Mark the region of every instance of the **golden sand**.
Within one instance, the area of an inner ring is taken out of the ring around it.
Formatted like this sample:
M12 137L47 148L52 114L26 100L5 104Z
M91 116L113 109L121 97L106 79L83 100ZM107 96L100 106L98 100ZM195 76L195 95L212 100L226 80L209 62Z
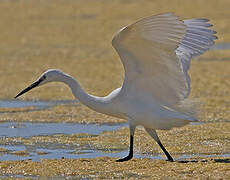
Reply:
M1 31L0 42L0 99L12 99L19 91L27 86L39 77L41 73L50 68L56 68L61 69L78 79L84 89L93 94L101 96L105 95L122 84L123 76L123 69L116 53L111 45L111 40L116 31L125 25L129 24L142 17L163 12L172 12L184 18L199 17L209 18L213 24L219 38L216 43L230 42L229 6L230 8L230 0L195 0L191 1L177 0L158 0L154 1L146 0L118 0L114 1L104 0L67 0L48 1L44 0L20 1L8 1L0 1L0 27ZM167 131L160 131L159 135L163 143L171 154L176 158L183 154L194 155L186 162L178 162L171 163L164 160L142 159L136 159L123 163L117 163L114 158L70 159L49 160L45 159L40 162L24 161L8 161L0 162L0 175L9 174L40 176L44 179L48 177L67 177L100 179L117 178L134 179L138 178L151 179L155 178L160 179L230 179L229 157L200 158L199 154L207 155L224 154L230 152L230 123L230 94L229 90L230 84L230 50L218 50L208 52L192 62L190 71L192 86L191 97L199 97L203 103L204 112L201 120L208 123L197 125L191 125ZM17 108L1 108L0 121L66 122L89 123L115 123L124 121L97 113L78 103L74 106L68 105L61 105L41 111L33 111L35 107ZM104 149L117 148L128 149L128 128L125 127L113 132L105 132L97 136L91 136L86 133L84 138L79 138L80 134L70 135L42 136L35 136L31 138L5 138L0 140L2 144L19 142L25 144L32 144L36 142L52 142L68 144L76 142L83 144L89 144L93 147ZM36 89L24 95L21 99L28 100L53 100L74 99L68 87L58 83L54 83ZM162 152L156 144L142 129L138 129L135 138L135 153L152 155ZM17 151L18 155L26 155L26 152ZM8 149L0 148L1 153L5 153ZM18 179L9 177L6 179Z

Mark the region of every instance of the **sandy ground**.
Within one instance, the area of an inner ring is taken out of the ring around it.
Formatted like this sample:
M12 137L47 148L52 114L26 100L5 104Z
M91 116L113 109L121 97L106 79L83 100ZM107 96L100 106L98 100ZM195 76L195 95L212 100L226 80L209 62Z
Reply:
M102 0L85 0L29 1L8 1L0 1L0 25L1 31L0 42L0 99L12 99L19 91L27 86L39 77L41 73L50 68L59 68L77 78L85 90L95 95L103 96L121 85L123 78L123 69L116 53L111 45L111 40L115 32L125 25L129 24L142 17L163 12L172 12L184 18L201 17L208 17L215 26L213 27L218 33L217 43L230 42L229 11L230 1L200 0L187 1L181 0L159 0L155 1L141 0L114 1ZM230 84L230 50L217 50L208 52L192 62L190 72L192 84L191 97L200 98L203 103L203 111L201 119L205 123L198 125L191 125L168 131L159 131L159 135L163 143L175 158L182 153L194 156L186 161L179 161L172 163L163 160L141 159L136 159L123 163L116 163L114 158L76 159L43 160L39 162L25 161L14 161L0 162L0 175L15 174L29 176L24 179L29 179L34 176L63 178L67 176L74 178L118 178L173 179L184 178L191 179L195 178L206 179L230 179L229 156L224 157L202 158L195 154L218 155L230 153L230 94L229 90ZM64 105L42 111L29 112L33 107L12 109L8 108L1 108L0 121L20 121L98 123L115 123L124 121L94 112L80 104L74 106ZM37 141L52 141L69 144L74 142L87 143L96 148L121 148L128 149L128 128L122 128L117 131L103 133L95 137L90 137L79 140L76 135L50 137L34 137L30 139L22 138L6 138L0 140L1 144L16 142L28 143L32 144ZM54 100L73 99L69 88L58 83L54 83L35 89L21 98L25 100ZM150 137L140 127L137 131L135 138L135 154L154 154L162 152Z

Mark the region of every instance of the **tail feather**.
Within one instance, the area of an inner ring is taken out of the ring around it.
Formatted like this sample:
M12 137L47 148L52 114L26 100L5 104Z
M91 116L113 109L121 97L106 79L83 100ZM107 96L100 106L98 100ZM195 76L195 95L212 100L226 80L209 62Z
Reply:
M164 106L164 108L168 110L168 113L170 113L171 118L167 119L168 118L164 119L167 121L161 120L160 122L156 127L156 129L168 130L173 128L176 127L181 127L186 125L190 123L191 122L197 122L199 118L200 104L200 103L197 99L193 100L189 99L182 100L179 104L169 107Z
M179 102L181 103L179 103L173 107L174 110L180 113L190 117L189 120L191 119L191 121L198 121L200 119L201 109L201 104L199 100L197 99L185 99L181 101Z

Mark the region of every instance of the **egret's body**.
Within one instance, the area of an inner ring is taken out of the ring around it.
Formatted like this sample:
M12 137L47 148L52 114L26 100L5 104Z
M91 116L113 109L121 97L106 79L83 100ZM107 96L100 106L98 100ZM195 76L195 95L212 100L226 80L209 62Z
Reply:
M125 71L125 78L122 87L116 89L107 96L103 97L92 96L85 92L74 78L58 70L48 70L35 82L16 96L17 97L35 87L49 82L58 81L66 83L71 89L75 97L79 99L83 104L96 111L120 118L127 119L130 127L130 151L128 156L117 161L125 161L133 158L133 142L135 127L141 124L149 134L154 138L166 155L169 161L173 161L173 159L161 143L156 133L156 129L168 129L183 126L193 121L197 121L195 115L195 110L193 101L187 99L190 92L190 79L188 73L191 58L201 54L207 50L213 45L216 38L215 31L211 30L207 19L194 19L181 21L171 13L167 13L145 18L120 30L113 39L112 43L119 55L123 64Z

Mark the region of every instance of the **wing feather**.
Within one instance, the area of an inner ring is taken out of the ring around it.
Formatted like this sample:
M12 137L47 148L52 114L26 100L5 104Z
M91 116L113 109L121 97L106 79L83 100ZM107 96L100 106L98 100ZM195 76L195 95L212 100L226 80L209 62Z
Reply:
M214 44L214 40L218 38L214 35L217 32L210 29L208 28L213 26L212 25L208 23L209 19L190 19L188 20L184 20L184 24L186 25L186 32L184 37L178 48L176 49L176 53L182 65L183 71L187 80L187 85L188 83L189 90L187 93L186 97L189 95L190 91L190 78L188 74L190 63L192 57L201 55L202 54L206 51Z
M140 101L149 101L153 100L162 105L170 107L174 107L184 101L190 91L190 79L187 72L189 68L190 60L192 56L201 54L205 51L212 45L215 38L214 31L207 28L212 26L207 23L208 19L194 19L182 21L176 16L171 13L166 13L142 19L120 30L113 38L112 43L120 57L125 70L125 78L121 91L124 98L134 98Z

